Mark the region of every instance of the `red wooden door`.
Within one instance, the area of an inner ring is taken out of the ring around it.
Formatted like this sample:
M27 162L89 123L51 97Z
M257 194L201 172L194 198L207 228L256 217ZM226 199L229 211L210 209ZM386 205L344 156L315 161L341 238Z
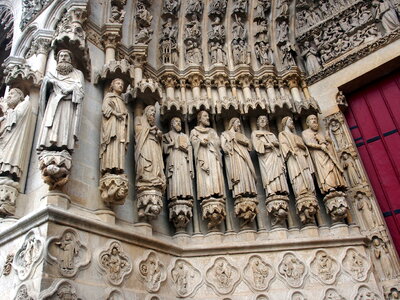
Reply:
M366 87L348 96L349 109L346 113L346 117L348 124L373 188L398 252L400 253L400 132L400 71L393 74L371 84Z

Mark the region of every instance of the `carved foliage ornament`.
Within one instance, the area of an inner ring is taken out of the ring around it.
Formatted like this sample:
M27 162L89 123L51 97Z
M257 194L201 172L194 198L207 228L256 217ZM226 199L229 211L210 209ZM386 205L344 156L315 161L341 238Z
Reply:
M14 258L14 254L8 254L5 260L3 267L2 274L3 276L7 276L11 273L12 267L12 263Z
M227 259L223 257L219 257L215 259L215 260L212 266L208 268L206 274L206 278L207 284L211 286L216 293L220 295L224 295L232 293L240 281L240 274L237 268L231 265Z
M111 284L116 286L121 285L125 278L127 276L131 273L132 269L132 264L130 259L123 250L121 243L117 241L111 241L108 246L106 250L101 251L98 256L98 260L99 266L101 273L105 274L107 281Z
M43 252L44 242L42 238L38 229L33 229L26 235L23 243L14 256L13 267L17 273L18 277L21 281L27 279L30 275L36 268L39 264L43 257Z
M302 286L306 275L306 267L304 263L300 260L292 253L286 253L278 267L279 273L288 285L292 287L297 288Z
M266 262L258 255L254 255L250 257L248 262L244 270L244 275L243 277L246 283L253 289L257 291L263 291L267 289L275 275L275 273L271 265Z
M327 252L323 250L318 250L310 264L310 267L312 275L325 284L332 284L335 282L340 269L338 262L333 258L329 256Z
M171 277L173 281L177 293L179 297L188 297L196 292L196 291L200 286L202 282L202 276L199 270L192 266L193 265L186 261L181 259L177 259L171 271Z
M342 260L342 264L344 269L351 277L353 279L357 282L362 282L367 279L369 270L371 266L368 260L355 249L353 248L348 248Z
M78 234L75 230L71 229L67 229L59 236L50 238L47 242L47 255L46 259L51 263L55 263L57 266L60 274L65 277L74 277L78 271L88 265L91 259L91 256L86 246L80 242L80 238Z
M151 251L141 259L138 262L138 275L140 280L144 283L145 287L148 292L158 292L160 288L162 283L166 280L167 274L163 263L161 262L156 253Z

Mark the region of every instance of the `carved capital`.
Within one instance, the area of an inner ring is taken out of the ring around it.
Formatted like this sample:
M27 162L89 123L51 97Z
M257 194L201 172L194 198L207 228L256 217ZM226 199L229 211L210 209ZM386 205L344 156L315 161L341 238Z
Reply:
M263 85L267 88L274 88L277 83L277 82L276 78L275 78L271 76L267 76L263 78Z
M292 75L290 76L285 79L290 89L294 88L298 88L300 83L300 80L298 76L296 75Z
M217 230L217 226L226 218L225 200L221 198L208 198L210 199L205 199L201 202L202 210L202 218L208 221L208 228L211 230Z
M39 153L39 167L41 171L44 182L49 185L49 190L61 189L69 180L70 171L72 164L72 158L69 152L65 150L61 151L50 151L44 150Z
M238 79L242 87L242 88L246 88L250 87L250 86L252 83L252 79L253 79L251 75L247 74L245 75L240 75Z
M216 75L215 75L213 79L216 86L219 87L225 87L226 85L229 81L227 79L226 75L222 74L218 74Z
M51 43L52 39L49 37L37 37L37 38L33 40L30 48L27 53L25 57L28 58L29 58L36 54L36 55L41 54L47 55L50 50Z
M175 87L178 83L178 78L174 75L168 74L170 75L163 76L161 79L161 83L167 88L175 88Z
M78 23L82 26L87 19L88 15L88 13L85 5L72 5L68 10L68 14L69 12L72 18L72 23Z
M105 48L112 48L116 49L121 39L121 35L119 31L107 31L103 33L102 38L102 42Z
M188 79L190 83L192 88L196 87L200 87L202 82L203 82L203 79L201 75L199 74L195 74L190 76L189 77Z
M126 174L105 174L100 180L100 189L101 197L104 202L109 205L123 205L128 194L128 179Z
M11 216L15 214L16 202L16 200L19 194L18 189L18 183L10 179L1 177L3 178L0 178L0 217L9 216Z

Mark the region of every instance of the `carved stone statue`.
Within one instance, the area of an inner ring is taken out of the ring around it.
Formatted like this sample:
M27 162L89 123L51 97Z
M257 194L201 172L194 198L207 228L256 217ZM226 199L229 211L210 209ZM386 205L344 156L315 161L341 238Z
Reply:
M329 126L329 131L333 141L335 145L338 150L343 150L350 146L347 140L344 130L340 121L335 118L334 118L330 121ZM342 95L344 97L343 92Z
M163 135L163 145L164 153L166 156L166 175L168 180L167 195L170 202L170 217L178 231L182 231L186 226L192 217L193 195L192 179L194 178L193 161L193 153L189 138L186 134L182 133L181 119L176 117L171 120L171 129L168 133Z
M235 215L243 220L244 226L254 219L257 213L257 202L256 198L257 192L255 182L256 184L256 174L249 152L251 149L251 144L249 140L241 131L241 126L239 118L232 118L229 122L228 130L223 132L221 136L221 146L225 155L227 175L229 188L232 192L235 203Z
M358 191L355 196L356 201L357 201L356 205L357 209L360 213L366 230L372 229L379 225L377 219L373 210L373 207L370 198L365 195L365 193Z
M74 68L72 64L72 53L67 50L60 50L57 55L57 66L55 74L51 71L47 72L43 80L40 92L40 107L44 115L39 134L37 149L41 163L42 174L49 174L48 179L54 179L53 183L49 180L47 183L50 189L60 188L67 182L69 174L69 169L59 165L60 162L65 166L71 165L63 162L72 158L68 157L74 150L75 143L78 139L80 121L82 106L84 95L84 78L82 72ZM47 159L43 165L44 157L49 158L50 155L54 159ZM59 157L63 150L67 152L61 155L64 157Z
M225 15L226 11L227 4L227 0L212 0L209 5L209 16L223 17Z
M313 170L312 163L310 159L308 150L300 136L296 135L294 132L295 129L293 121L290 117L284 117L281 122L282 130L279 134L279 140L283 157L286 162L289 176L296 199L296 205L298 213L303 224L314 223L314 216L318 209L318 204L315 195L315 189L312 176Z
M283 225L287 216L288 206L288 200L289 188L286 179L286 169L284 160L281 154L278 140L274 134L267 130L268 126L268 118L264 115L260 115L257 120L257 130L253 132L251 137L254 148L258 155L260 166L260 170L263 184L267 197L266 201L267 211L272 215L272 225Z
M318 53L317 49L313 46L307 41L305 41L303 46L303 50L301 54L304 57L305 61L306 68L309 75L313 75L321 70L320 58L318 57Z
M361 180L361 175L354 159L348 152L343 152L341 156L341 160L342 164L349 186L354 187L361 183L362 179Z
M177 16L180 6L180 0L164 0L163 10L163 14L174 16Z
M375 0L371 2L373 3L372 4L375 8L375 18L381 21L381 23L386 33L388 33L394 30L400 26L399 18L397 14L396 10L391 1L387 0Z
M393 278L393 264L392 264L388 248L383 240L376 236L375 235L372 239L372 245L373 257L375 262L375 266L380 274L380 278L383 282L383 280L388 280Z
M346 185L343 174L343 170L339 163L329 137L324 136L318 132L319 128L318 120L315 115L309 115L306 120L307 127L309 128L303 131L302 136L305 143L309 149L313 163L314 163L316 176L321 192L326 195L324 199L326 203L327 209L334 221L338 221L341 220L347 216L348 206L345 195L342 191L346 189Z
M156 218L161 211L162 205L162 193L165 189L166 185L166 180L164 172L164 166L162 154L162 133L157 127L155 123L155 107L150 105L145 108L143 116L137 117L135 121L135 136L136 144L135 151L136 173L136 186L138 201L137 205L138 207L139 217L146 219Z
M197 116L197 121L198 125L191 131L190 138L193 146L196 170L197 188L197 195L201 202L203 218L209 220L209 229L214 228L224 220L226 214L225 209L224 177L222 171L222 161L220 145L220 140L215 130L210 127L209 114L205 111L200 111Z
M0 216L14 215L15 211L15 202L18 195L18 182L21 177L27 161L29 142L29 135L32 117L32 110L30 100L24 100L24 94L19 88L14 88L9 91L8 96L4 99L0 99L0 189Z
M104 97L102 108L102 126L100 142L101 143L100 152L100 169L103 176L100 182L100 187L102 199L107 203L116 204L123 204L128 192L128 180L124 173L125 165L125 159L127 148L129 141L129 115L124 101L122 97L122 93L124 88L124 83L122 79L117 78L112 81L109 92Z
M199 16L202 14L203 10L203 1L201 0L189 0L188 3L186 10L186 16L195 15Z
M139 275L141 280L144 284L147 291L151 293L158 292L161 286L162 282L166 280L167 275L166 274L165 267L158 257L154 252L150 252L147 256L147 258L140 261L138 266L139 270Z
M255 53L256 57L261 65L269 65L274 64L273 53L269 43L263 42L264 41L261 42L256 44L255 47Z

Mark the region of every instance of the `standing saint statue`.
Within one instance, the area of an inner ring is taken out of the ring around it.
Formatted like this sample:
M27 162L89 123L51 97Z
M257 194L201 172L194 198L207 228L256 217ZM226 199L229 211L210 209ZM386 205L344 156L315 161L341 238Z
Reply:
M303 141L302 138L294 133L295 130L294 123L291 117L284 117L281 122L282 130L278 136L283 156L287 166L289 176L296 200L296 207L302 223L305 224L314 223L314 215L317 213L318 207L317 201L315 197L315 189L312 176L313 169L308 150Z
M38 151L45 150L66 150L69 152L73 152L75 141L77 141L80 122L81 108L84 96L84 80L83 73L79 70L75 69L72 64L72 53L68 50L60 50L57 55L57 61L56 74L51 71L47 72L43 80L40 92L40 106L42 110L45 108L44 116L41 126L37 147Z
M124 89L124 83L122 79L116 78L111 83L109 91L104 98L102 108L102 125L100 141L100 168L102 176L100 180L100 185L101 197L106 203L115 204L123 204L125 199L128 194L128 181L127 177L124 173L125 165L125 159L127 148L129 141L129 115L124 101L122 97L122 93Z
M324 136L318 132L319 128L318 120L315 115L309 115L306 120L306 122L308 129L303 131L302 136L305 143L309 149L313 163L314 163L316 176L319 187L322 193L326 195L324 199L327 209L334 221L339 221L343 219L347 216L348 209L348 205L343 191L347 188L343 174L343 170L339 163L332 145L330 138Z
M271 132L267 130L268 122L267 116L262 115L257 118L257 126L258 130L253 131L251 138L254 148L258 155L260 167L261 176L264 188L266 192L267 199L266 201L267 211L271 214L273 226L279 224L283 225L288 213L288 200L289 189L286 178L286 167L280 150L278 138Z
M0 216L14 215L15 211L15 203L18 193L19 182L27 162L30 129L32 117L32 110L30 100L24 100L24 94L19 88L12 88L9 92L6 98L0 100L0 188L2 192L0 199Z
M156 111L154 105L149 105L144 110L143 116L137 117L135 121L135 138L136 144L135 151L136 173L136 187L138 194L138 203L139 217L150 219L155 218L161 212L162 204L161 198L166 186L166 180L164 172L164 166L162 154L162 133L157 127L155 123L155 117Z
M175 117L171 119L170 127L170 131L163 135L163 149L166 156L166 173L168 181L167 196L170 202L170 218L174 223L175 227L179 230L183 230L186 226L192 217L193 195L192 179L194 178L193 169L193 158L192 149L189 138L186 134L182 133L181 118Z
M224 220L226 214L225 209L224 177L222 171L222 161L220 145L220 140L215 130L210 127L209 114L205 111L200 111L197 115L197 126L191 131L190 138L193 146L196 170L197 188L197 196L202 202L203 218L209 220L208 228L214 228Z
M257 202L256 197L257 193L256 186L256 174L249 152L251 149L251 145L250 141L245 135L241 133L241 124L239 118L233 118L229 121L228 130L223 132L221 136L221 146L225 155L226 161L226 166L229 188L232 192L235 202L235 214L244 220L244 225L247 224L253 220L257 213Z
M102 122L100 160L100 168L102 174L109 173L119 174L124 172L125 166L125 156L129 140L129 126L128 111L122 97L122 93L124 88L124 83L122 79L117 78L112 81L109 91L104 98L102 108Z

